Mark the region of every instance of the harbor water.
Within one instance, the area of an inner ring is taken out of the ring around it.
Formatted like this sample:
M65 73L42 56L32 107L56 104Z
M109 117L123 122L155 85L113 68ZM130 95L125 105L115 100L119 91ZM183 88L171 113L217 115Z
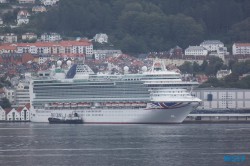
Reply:
M52 165L69 166L79 165L88 166L113 166L111 165L128 166L182 166L221 165L250 165L250 124L185 124L163 125L80 125L55 124L55 125L44 123L0 123L0 166L48 166ZM230 160L230 157L239 157L240 160Z

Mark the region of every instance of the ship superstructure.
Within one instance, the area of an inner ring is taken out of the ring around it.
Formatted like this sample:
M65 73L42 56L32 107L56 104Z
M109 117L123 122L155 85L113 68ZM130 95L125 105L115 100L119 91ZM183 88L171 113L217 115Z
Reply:
M57 61L57 67L52 67L52 71L40 73L40 76L32 80L30 85L31 107L32 116L31 120L35 122L47 122L49 116L66 116L76 111L83 119L85 123L181 123L192 110L198 105L201 100L191 95L190 91L192 87L197 85L197 82L185 82L181 80L179 73L166 70L164 64L159 62L155 62L149 71L145 65L140 73L134 74L129 74L129 68L125 66L123 74L117 74L101 73L95 74L87 65L83 64L71 65L71 61L67 63L70 68L67 72L61 68L61 62Z

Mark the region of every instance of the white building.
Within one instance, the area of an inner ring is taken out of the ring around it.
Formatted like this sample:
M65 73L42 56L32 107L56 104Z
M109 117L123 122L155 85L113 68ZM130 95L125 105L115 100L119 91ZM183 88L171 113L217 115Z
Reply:
M208 55L208 50L201 46L190 46L186 49L185 50L185 54L186 56L190 55L199 56L204 56Z
M16 35L12 33L7 33L9 34L0 35L0 41L2 41L4 43L16 43L17 41L17 35Z
M0 18L0 25L3 25L3 21L1 17Z
M19 4L28 4L29 3L34 4L35 2L35 0L18 0Z
M58 0L39 0L42 2L40 3L46 6L52 6L56 4L56 3L60 1Z
M0 121L5 121L6 119L6 113L4 109L0 106Z
M3 89L5 93L6 98L8 99L11 104L15 103L15 89L11 88L4 87Z
M204 41L199 45L205 48L209 51L211 52L212 51L216 51L220 48L225 46L224 45L221 41L217 40L208 40Z
M8 0L0 0L0 2L1 4L8 3Z
M104 59L110 56L115 57L116 57L122 54L121 50L93 50L94 58L98 60L103 59Z
M219 70L216 75L217 80L218 79L222 79L231 74L232 73L231 70Z
M26 33L22 35L22 40L36 40L37 39L37 35L33 33Z
M249 55L250 53L250 43L234 43L232 47L232 51L233 55Z
M20 113L14 108L10 109L12 110L6 109L5 108L6 114L6 120L9 121L18 121L16 120L20 121Z
M28 24L29 22L30 13L26 10L20 10L17 15L17 24L18 26L24 24Z
M184 64L185 62L189 62L194 63L195 62L199 64L200 66L202 64L204 60L192 59L188 60L190 59L164 59L164 64L167 65L180 66Z
M43 33L41 36L41 41L50 42L58 41L62 40L61 35L57 33Z
M102 43L107 43L108 42L108 38L107 34L99 33L101 34L96 34L93 39L94 39L95 42Z

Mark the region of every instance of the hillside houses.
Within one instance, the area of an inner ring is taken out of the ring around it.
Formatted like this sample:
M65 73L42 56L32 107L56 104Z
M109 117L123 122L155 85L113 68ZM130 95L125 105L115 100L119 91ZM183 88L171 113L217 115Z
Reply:
M39 13L46 12L47 10L45 6L35 6L33 7L32 8L32 12Z
M94 41L102 44L103 43L107 43L108 42L108 38L107 34L99 33L101 34L96 34L93 39L94 39Z
M62 40L61 35L57 33L43 33L41 36L41 41L46 42L53 42Z
M217 40L205 40L207 41L203 41L200 45L201 46L208 50L208 51L213 52L211 51L216 51L220 48L225 46L224 45L221 41Z
M48 54L52 55L65 54L79 54L92 55L93 53L93 46L91 42L87 40L82 40L78 41L70 41L50 42L46 42L26 43L21 43L5 45L0 45L0 53L6 53L10 52L21 53L40 54Z
M193 55L196 56L207 56L208 54L208 50L201 46L190 46L186 49L185 50L185 56Z
M17 35L16 35L13 33L8 33L6 34L0 35L0 42L5 43L16 43L17 41Z
M52 6L56 4L56 3L60 1L58 0L39 0L42 2L40 3L46 6Z
M26 33L21 36L21 37L23 41L28 41L37 40L37 35L33 33Z
M234 55L238 55L236 56L241 55L250 55L250 43L234 43L232 47L232 54Z

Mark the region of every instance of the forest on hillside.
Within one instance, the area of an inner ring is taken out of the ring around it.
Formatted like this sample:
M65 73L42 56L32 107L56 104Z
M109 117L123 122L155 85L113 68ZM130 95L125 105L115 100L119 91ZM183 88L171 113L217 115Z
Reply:
M128 53L140 53L152 51L160 51L167 50L176 45L185 48L190 45L197 45L204 40L208 40L217 39L229 45L234 42L250 42L250 0L61 0L58 5L46 13L40 14L33 17L30 24L26 27L21 27L26 31L33 31L38 33L47 32L57 32L65 36L70 36L74 37L83 36L91 38L97 33L108 33L111 43L124 51Z

